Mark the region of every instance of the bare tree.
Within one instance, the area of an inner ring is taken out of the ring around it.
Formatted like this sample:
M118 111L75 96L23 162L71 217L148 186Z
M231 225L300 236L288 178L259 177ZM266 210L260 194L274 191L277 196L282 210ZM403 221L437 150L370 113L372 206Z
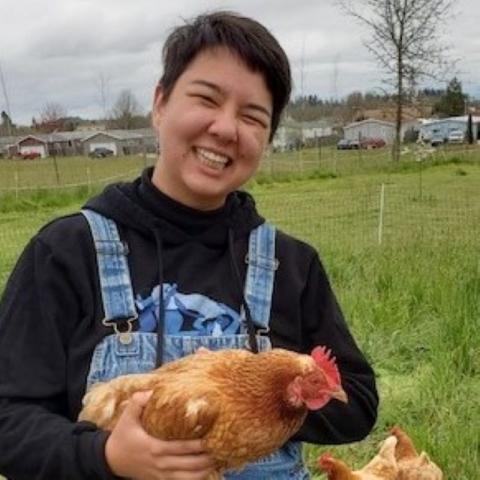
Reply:
M452 65L446 58L447 46L441 42L441 27L452 17L453 0L337 0L337 2L346 13L368 28L372 36L365 45L385 73L384 81L394 92L395 108L395 136L393 148L393 158L398 161L400 154L401 130L404 105L415 96L415 92L420 79L427 77L442 79Z
M117 127L126 130L133 128L135 119L140 113L140 105L131 90L126 89L121 91L112 110L112 119Z
M64 129L65 124L67 115L66 111L64 107L58 103L52 102L48 102L43 108L40 114L40 121L38 125L41 131L47 133L51 133L55 131Z

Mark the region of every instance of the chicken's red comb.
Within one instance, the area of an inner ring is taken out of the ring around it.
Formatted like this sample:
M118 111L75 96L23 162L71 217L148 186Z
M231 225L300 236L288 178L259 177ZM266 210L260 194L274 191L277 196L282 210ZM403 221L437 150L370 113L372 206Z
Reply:
M328 452L325 452L318 458L317 463L320 468L324 470L328 470L330 469L333 458L331 453L327 451Z
M340 376L336 362L336 358L331 355L331 351L324 347L318 346L313 349L311 355L316 363L325 373L329 378L333 379L336 383L340 383Z

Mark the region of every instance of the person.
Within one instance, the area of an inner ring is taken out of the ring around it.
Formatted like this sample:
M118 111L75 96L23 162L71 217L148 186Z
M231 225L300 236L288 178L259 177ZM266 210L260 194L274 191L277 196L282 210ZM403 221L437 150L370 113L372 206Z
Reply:
M315 345L328 345L337 359L349 404L331 403L320 412L310 413L300 431L279 456L272 454L278 466L265 462L249 465L243 474L227 474L226 478L310 479L310 475L301 458L301 442L332 445L364 439L376 421L378 402L374 373L349 330L317 252L311 246L278 230L260 227L268 224L257 211L253 197L241 189L256 172L264 152L274 135L291 92L291 73L286 54L272 34L255 20L233 12L221 11L202 14L171 31L163 50L164 72L155 91L152 118L161 148L157 162L134 181L111 185L85 205L83 211L55 220L42 228L26 246L8 281L0 306L0 472L10 479L106 479L124 477L139 479L206 479L211 471L213 461L200 440L165 441L148 436L138 420L149 395L136 393L115 427L110 433L90 423L76 421L88 386L128 372L144 371L188 353L199 346L261 349L273 346L309 353ZM257 248L265 248L269 269L263 289L254 280L244 289L261 254L252 252L252 234L259 235Z

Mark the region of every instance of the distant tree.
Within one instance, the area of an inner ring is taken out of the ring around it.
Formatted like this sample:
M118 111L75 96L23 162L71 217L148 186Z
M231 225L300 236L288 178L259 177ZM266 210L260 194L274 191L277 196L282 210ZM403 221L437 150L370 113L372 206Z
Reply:
M403 108L415 93L419 80L423 77L437 77L446 70L445 47L440 40L440 28L451 15L454 0L337 0L338 4L345 12L370 30L372 36L365 45L385 73L384 81L395 93L395 136L393 150L394 159L399 161L400 155L401 132L403 113Z
M140 115L141 111L140 106L134 94L128 89L121 91L112 110L111 119L113 126L119 129L129 130L130 129L136 128L135 121Z
M40 121L36 123L36 128L40 131L44 133L51 133L57 131L61 131L66 129L66 121L67 115L66 111L64 107L58 103L50 102L45 105L40 113Z
M351 122L352 121L360 121L364 119L363 108L364 110L364 97L362 93L358 91L354 91L347 96L346 101L346 105Z
M6 135L10 136L13 134L15 127L10 117L6 111L2 111L1 113L1 117L0 134L2 135Z
M458 116L465 114L465 108L467 97L463 92L461 83L455 76L448 84L444 93L434 107L434 113L441 117Z

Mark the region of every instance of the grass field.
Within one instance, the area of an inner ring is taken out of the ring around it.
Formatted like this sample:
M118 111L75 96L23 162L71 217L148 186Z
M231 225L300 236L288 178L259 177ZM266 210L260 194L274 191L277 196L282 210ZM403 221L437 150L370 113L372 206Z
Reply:
M372 434L361 443L327 449L357 468L372 456L391 425L400 424L443 469L447 479L472 480L479 478L480 458L480 267L478 239L480 235L480 155L478 150L440 150L419 162L415 153L397 165L392 165L384 152L354 152L312 151L266 158L260 173L247 187L254 194L261 212L281 228L310 242L319 249L345 314L360 345L372 362L377 373L381 402L379 420ZM46 221L55 216L75 210L109 178L130 178L143 168L145 159L92 160L79 158L59 161L56 168L51 160L36 164L0 163L0 243L0 290L19 252L30 236ZM328 447L308 446L306 456L318 478L323 478L315 467L315 458ZM65 188L65 183L83 186ZM37 189L42 185L49 185L50 189Z

